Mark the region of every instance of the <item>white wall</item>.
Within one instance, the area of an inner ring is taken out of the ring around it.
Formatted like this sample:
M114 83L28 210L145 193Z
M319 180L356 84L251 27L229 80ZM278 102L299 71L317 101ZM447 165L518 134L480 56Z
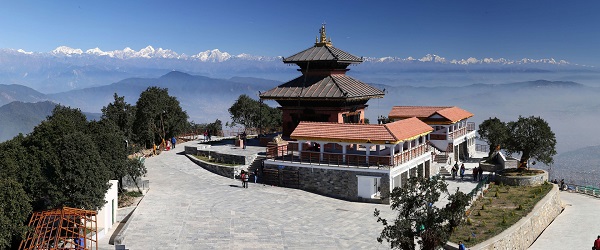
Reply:
M97 224L98 230L104 230L104 234L99 232L99 236L105 235L105 233L109 231L112 227L115 222L116 224L116 216L118 205L118 180L110 180L109 182L111 185L107 191L105 195L105 204L98 212L97 220Z

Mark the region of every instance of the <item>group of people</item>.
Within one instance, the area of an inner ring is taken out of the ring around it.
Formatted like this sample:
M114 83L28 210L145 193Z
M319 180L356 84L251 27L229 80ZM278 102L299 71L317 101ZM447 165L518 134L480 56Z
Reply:
M453 180L457 178L456 177L460 170L460 177L462 181L464 179L465 171L466 171L465 169L464 162L459 168L458 162L456 162L453 167L451 171L452 176Z
M250 177L250 172L243 170L241 170L240 179L242 183L242 187L244 188L248 188L248 184ZM254 177L254 183L257 183L258 179L258 169L255 168L253 173Z
M204 134L203 132L204 137L204 141L208 141L212 140L212 138L210 130L205 130Z
M565 184L564 179L561 179L560 183L557 179L554 179L554 180L550 182L558 185L559 185L559 189L562 190L568 190L568 186ZM600 250L599 248L598 250Z
M169 151L172 147L174 150L177 142L177 138L173 137L172 138L165 141L164 137L159 147L155 144L153 144L153 155L157 155L157 150L161 150L162 147L162 150Z
M464 163L462 163L459 168L458 162L456 162L452 168L451 171L452 179L455 180L457 175L460 175L461 182L464 179L466 169ZM483 177L483 171L480 167L476 167L474 168L473 169L472 175L473 177L473 181L480 181Z

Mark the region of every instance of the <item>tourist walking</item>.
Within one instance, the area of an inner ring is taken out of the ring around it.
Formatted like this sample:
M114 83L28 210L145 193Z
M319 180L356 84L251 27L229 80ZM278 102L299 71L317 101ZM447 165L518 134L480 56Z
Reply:
M461 181L463 181L465 173L465 169L464 162L462 165L461 163L460 172Z
M483 178L483 171L480 166L479 168L478 166L478 181L481 181Z
M258 168L255 168L253 173L254 175L254 183L257 183L258 177Z
M208 139L208 132L206 129L203 134L204 136L204 141L207 141Z
M452 176L452 178L454 181L458 172L458 165L456 162L452 168L451 172Z
M171 140L172 146L172 148L175 149L176 143L176 138L174 137L173 136Z
M472 171L473 179L473 181L477 181L478 169L478 167L474 167Z
M465 246L462 241L459 241L459 245L458 250L466 250Z
M596 250L600 250L600 234L594 242L593 248L592 249Z
M245 170L242 170L241 172L240 179L242 183L242 187L245 188L248 188L246 187L247 185L247 184L245 180L246 180L247 174Z
M245 184L245 188L248 188L249 176L249 172L245 172L247 173L245 174L243 180Z

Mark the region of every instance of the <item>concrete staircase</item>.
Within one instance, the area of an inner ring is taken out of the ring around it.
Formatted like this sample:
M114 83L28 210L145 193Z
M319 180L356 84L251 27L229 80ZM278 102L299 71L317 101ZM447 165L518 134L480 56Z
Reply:
M446 165L443 166L441 166L439 172L440 176L451 176L451 174L447 169L447 167L450 167Z
M447 163L448 161L448 156L444 154L437 154L436 156L435 154L434 162L441 163Z

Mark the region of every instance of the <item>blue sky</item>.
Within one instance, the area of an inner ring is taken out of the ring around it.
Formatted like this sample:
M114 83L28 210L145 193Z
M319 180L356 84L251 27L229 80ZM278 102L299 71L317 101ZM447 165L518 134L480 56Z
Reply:
M322 22L326 22L328 34L332 39L334 46L359 56L374 56L421 57L430 52L451 59L492 57L512 59L531 58L554 58L587 65L600 66L600 1L494 1L488 0L466 1L283 1L222 1L0 1L0 48L21 48L27 51L46 52L63 45L86 50L97 47L106 51L129 47L138 50L148 45L171 49L179 53L193 54L215 48L234 54L244 53L269 56L288 56L312 46Z

